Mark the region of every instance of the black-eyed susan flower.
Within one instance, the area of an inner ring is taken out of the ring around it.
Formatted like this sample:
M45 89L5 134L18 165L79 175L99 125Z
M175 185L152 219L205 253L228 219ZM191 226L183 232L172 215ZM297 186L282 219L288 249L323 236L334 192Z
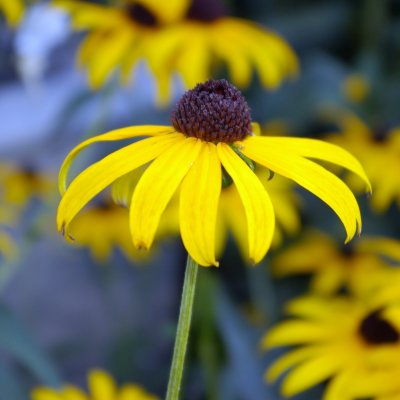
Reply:
M113 71L120 68L123 83L128 81L133 67L142 59L146 60L157 81L159 103L168 102L170 95L171 79L175 73L181 77L186 88L190 88L214 75L215 60L226 63L231 80L239 87L245 87L250 83L253 69L257 71L264 86L268 88L276 88L286 76L295 76L298 69L298 61L292 49L280 36L249 21L227 16L224 8L219 0L177 0L165 2L157 2L153 0L125 0L114 6L105 6L70 0L55 0L54 4L58 5L70 13L74 27L89 32L80 49L78 59L80 65L88 70L89 83L95 89L101 87Z
M400 259L400 243L392 238L367 236L358 239L353 243L343 246L327 235L318 231L312 231L306 233L299 241L293 244L274 257L271 264L275 275L279 277L308 274L312 275L311 284L311 290L321 295L329 295L334 294L345 288L351 292L360 296L369 292L372 284L376 285L385 277L384 271L391 269L388 260L396 262ZM370 279L373 275L377 279ZM397 257L395 253L397 248Z
M109 260L115 248L120 250L130 260L143 262L149 259L149 253L139 251L133 246L129 229L129 217L127 209L119 206L111 202L104 202L84 210L71 222L70 231L74 239L73 243L89 249L91 256L98 262L103 263ZM157 233L158 238L164 237L171 232L170 218L162 221ZM173 224L177 225L176 220Z
M23 2L20 0L0 0L0 13L4 15L7 22L10 26L16 27L21 20L23 16L24 10Z
M328 135L327 140L351 151L361 162L364 167L374 189L374 195L371 199L371 204L374 210L379 213L384 212L394 201L400 208L400 186L397 172L400 168L400 128L396 127L390 130L383 129L372 130L359 118L356 115L348 113L340 113L337 117L338 124L340 128L340 132ZM360 181L350 177L349 184L357 190L360 189ZM386 166L383 174L382 172L382 165Z
M274 208L267 190L253 170L257 164L294 181L313 193L330 206L343 222L347 234L346 242L361 229L361 218L358 204L352 193L342 181L330 172L310 159L324 160L345 167L363 179L369 189L368 179L358 161L346 151L334 145L313 139L281 137L266 137L254 135L250 112L247 103L239 91L225 80L204 82L184 94L172 113L172 126L143 126L123 128L86 140L71 151L65 160L60 172L60 189L63 195L58 209L57 224L59 230L69 236L69 224L79 212L91 199L116 180L141 167L147 165L134 190L130 204L129 226L135 248L150 249L163 213L172 197L179 191L179 218L180 230L184 245L194 260L203 266L218 265L215 254L215 248L219 201L221 196L222 182L230 179L237 190L243 206L244 214L237 210L237 217L246 219L247 255L255 264L263 258L270 246L275 228ZM91 143L135 138L141 136L147 137L112 153L81 172L67 188L66 181L69 168L75 157Z
M56 186L55 179L51 173L43 172L29 166L22 166L7 164L2 164L0 167L0 199L6 203L19 207L24 207L32 198L37 198L45 202L48 202L54 199L56 191Z
M87 395L84 391L77 387L72 385L66 385L59 390L43 387L36 388L32 391L31 400L158 400L157 396L150 394L140 386L135 384L125 384L119 389L111 376L102 370L94 369L89 372L88 377L88 384L89 392Z
M325 298L307 297L292 301L287 308L291 318L272 328L263 339L262 348L267 349L283 346L297 346L279 358L269 367L265 376L267 381L272 382L287 372L281 383L281 391L284 396L293 396L323 382L328 381L322 400L357 400L367 398L379 399L400 398L400 383L398 378L400 371L399 359L400 353L400 305L391 305L385 308L377 308L373 305L350 297Z

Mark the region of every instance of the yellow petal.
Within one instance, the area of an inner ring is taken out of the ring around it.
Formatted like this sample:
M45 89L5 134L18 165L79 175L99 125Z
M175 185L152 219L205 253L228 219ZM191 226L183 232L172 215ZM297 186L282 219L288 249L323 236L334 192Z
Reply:
M383 237L376 237L368 236L370 237L365 237L356 244L357 250L364 251L369 253L373 253L388 257L395 261L400 261L400 241Z
M263 258L270 247L274 232L275 224L274 210L270 199L265 189L257 177L243 160L227 145L220 142L217 146L219 157L224 167L233 180L241 199L246 213L248 242L249 248L249 257L254 263L258 263Z
M305 362L288 373L288 374L284 379L282 383L282 392L284 396L293 396L322 382L336 373L342 367L343 361L340 353L325 353L321 356Z
M283 137L267 137L261 139L262 140L275 146L280 146L283 151L299 154L297 155L308 158L312 158L329 162L340 166L349 170L361 178L365 183L369 192L371 192L371 185L367 176L363 168L357 159L346 150L336 145L320 140L305 138ZM259 139L255 138L255 142L260 141L260 137Z
M182 134L175 139L173 144L149 166L143 174L134 191L130 208L130 227L134 246L139 249L148 249L150 248L162 214L171 198L177 189L182 180L197 157L201 147L201 143L198 139L190 138L185 138Z
M95 369L97 370L91 370L88 376L88 384L91 395L93 400L106 400L115 399L117 392L117 388L115 383L112 377L108 374L103 371Z
M104 134L96 136L86 140L75 147L66 157L60 169L59 178L59 190L61 194L65 193L67 176L71 164L79 153L91 144L98 142L123 140L143 136L160 136L174 132L172 128L168 126L147 126L133 126L114 130Z
M2 12L3 12L8 23L12 26L17 26L17 25L21 20L23 16L24 9L23 4L21 0L0 0L0 8Z
M127 384L122 387L118 396L119 397L114 400L155 400L159 399L157 397L147 393L144 389L137 385L131 384Z
M126 53L128 53L135 39L136 35L128 26L125 30L121 28L112 33L104 36L95 49L93 49L91 56L87 63L89 82L90 86L94 89L99 89L104 84L111 72L117 68L121 63Z
M141 166L155 158L169 147L171 142L182 136L179 134L171 134L159 137L155 137L144 139L123 148L112 153L90 166L78 175L72 182L63 196L59 205L57 217L57 230L66 232L71 221L80 210L95 196L114 181L123 175Z
M212 265L219 266L215 258L216 230L217 213L222 181L221 172L221 165L217 154L216 145L202 142L201 145L201 150L196 160L183 180L181 188L180 203L180 225L182 240L188 252L193 258L197 262L201 265L206 266Z
M188 9L191 4L190 0L168 0L168 2L163 4L160 3L160 0L137 0L137 2L141 4L153 12L161 22L166 23L171 23L176 21L180 19L184 16Z
M272 328L263 338L261 344L262 348L265 349L272 347L293 345L325 340L333 336L332 327L330 326L324 326L317 322L297 320L292 320L288 321L285 321Z
M285 371L291 368L295 365L300 363L320 353L322 347L312 346L297 349L290 351L277 359L272 364L268 369L265 375L265 379L269 382L273 382L277 380Z
M311 161L301 157L294 153L288 153L286 148L282 148L280 144L274 145L272 142L268 141L269 137L250 137L244 141L242 151L247 157L285 177L291 179L318 197L331 207L341 220L346 230L347 235L346 242L350 240L357 231L361 232L361 217L359 208L356 199L348 187L336 176L319 165Z
M68 385L62 388L62 399L65 400L88 400L88 398L86 394L81 390L73 386Z
M63 399L60 393L54 390L47 388L44 387L34 388L31 394L31 396L32 400L63 400Z

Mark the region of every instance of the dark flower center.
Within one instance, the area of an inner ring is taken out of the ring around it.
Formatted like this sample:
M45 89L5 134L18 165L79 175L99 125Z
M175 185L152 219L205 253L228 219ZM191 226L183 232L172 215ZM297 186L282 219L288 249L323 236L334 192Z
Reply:
M133 4L125 6L125 11L132 20L140 25L151 27L155 27L159 25L156 17L148 8L138 3Z
M359 328L359 332L367 344L373 344L375 345L380 344L395 343L399 341L400 337L399 332L387 321L380 316L380 310L371 313L362 321Z
M380 142L380 143L384 142L388 139L389 135L389 130L383 127L380 127L374 131L373 138L376 142Z
M245 99L239 90L225 80L211 80L204 83L198 84L195 88L188 91L184 94L173 110L171 117L171 121L174 128L187 136L198 138L208 142L219 142L232 143L236 141L242 140L247 136L251 134L251 119L250 110Z
M226 15L226 9L224 5L221 1L215 0L193 0L185 18L197 21L210 22L214 21Z

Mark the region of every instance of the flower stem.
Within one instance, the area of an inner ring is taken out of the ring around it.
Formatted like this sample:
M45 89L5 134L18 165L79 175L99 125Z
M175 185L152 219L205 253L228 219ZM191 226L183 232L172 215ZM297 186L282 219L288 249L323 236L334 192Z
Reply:
M184 363L188 340L190 326L197 278L198 264L188 255L185 274L178 324L176 336L172 363L170 371L166 400L176 400L179 398L179 394L183 371Z

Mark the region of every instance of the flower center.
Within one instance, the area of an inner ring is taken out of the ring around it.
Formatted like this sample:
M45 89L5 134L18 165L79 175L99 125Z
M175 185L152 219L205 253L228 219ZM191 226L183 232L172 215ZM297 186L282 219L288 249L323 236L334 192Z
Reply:
M362 321L359 328L359 332L367 344L380 344L395 343L399 341L400 337L399 332L387 321L383 319L380 315L380 310L371 313Z
M133 4L125 6L125 11L131 20L132 19L135 23L144 26L151 27L155 27L159 25L156 17L148 8L138 3Z
M186 18L197 21L208 22L212 22L226 15L226 9L224 5L220 1L216 0L192 0L191 5L187 13Z
M198 84L195 88L188 91L184 94L173 110L171 117L171 121L174 128L187 136L195 137L208 142L219 142L232 143L236 141L242 140L247 136L251 134L251 119L250 110L245 99L239 90L225 80L210 80L204 83Z

